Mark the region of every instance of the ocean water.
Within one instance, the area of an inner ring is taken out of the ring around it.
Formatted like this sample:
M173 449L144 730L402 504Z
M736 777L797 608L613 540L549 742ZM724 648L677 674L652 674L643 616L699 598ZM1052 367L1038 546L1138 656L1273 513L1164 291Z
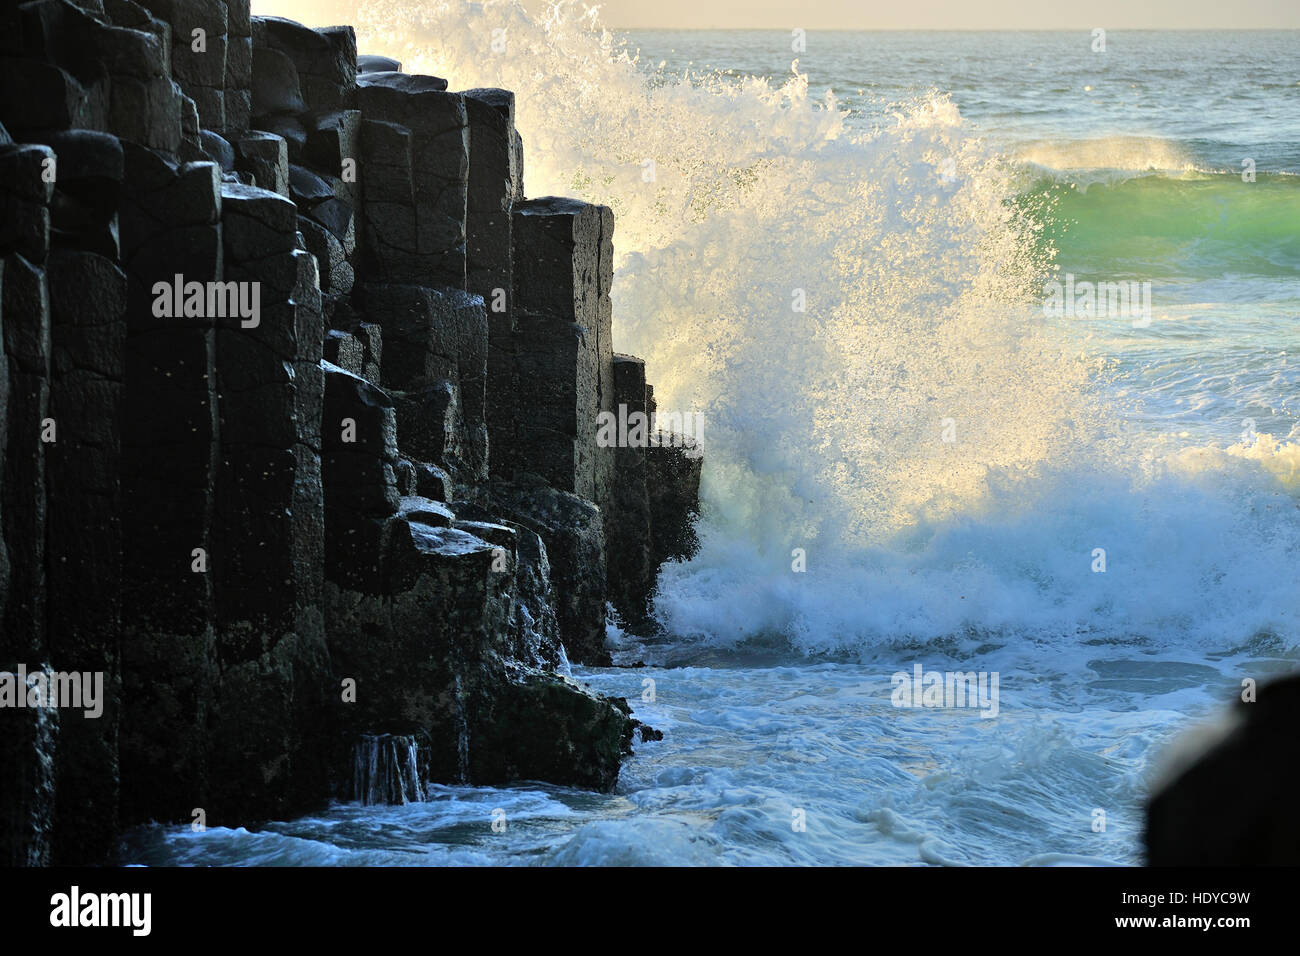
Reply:
M391 54L460 88L501 85L517 92L529 195L572 194L616 209L615 349L644 356L662 408L704 414L706 457L700 555L664 569L656 609L668 635L649 639L609 626L616 661L643 667L574 670L594 688L625 697L665 739L639 745L609 796L531 783L502 789L432 786L427 803L384 808L339 804L319 816L233 828L144 827L128 836L127 859L144 864L1140 864L1141 804L1176 737L1196 731L1242 684L1300 666L1300 450L1300 72L1300 33L1111 32L1101 53L1089 33L809 33L801 51L780 31L608 32L571 5L538 22L510 4L395 1L310 7L289 2L254 5L310 22L356 22L362 51ZM916 668L997 676L996 716L972 707L896 707L894 674ZM1149 313L1090 316L1047 314L1047 282L1135 282L1149 290Z

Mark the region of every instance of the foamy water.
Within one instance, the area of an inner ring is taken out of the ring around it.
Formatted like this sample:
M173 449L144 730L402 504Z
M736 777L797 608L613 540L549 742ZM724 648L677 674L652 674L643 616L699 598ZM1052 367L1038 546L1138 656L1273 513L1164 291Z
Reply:
M1270 36L1112 36L1107 60L1089 59L1087 35L813 35L792 72L788 36L639 33L626 48L566 6L538 24L510 5L382 2L310 15L291 3L260 3L258 11L357 24L362 51L390 54L459 88L502 86L516 90L529 195L572 194L616 209L615 348L645 357L662 407L702 412L708 424L701 553L664 571L656 610L672 637L651 642L610 629L617 660L650 667L581 672L597 689L626 696L665 740L640 746L609 797L547 787L433 788L430 803L388 809L339 805L325 815L249 831L151 828L132 835L132 858L153 863L1139 863L1140 800L1164 744L1250 678L1295 668L1300 631L1297 409L1300 285L1297 89ZM917 665L1000 675L999 713L893 707L890 675ZM1152 318L1051 319L1042 310L1043 281L1068 272L1083 279L1151 281ZM1202 107L1203 59L1213 54L1242 108ZM1255 155L1260 175L1241 181L1241 155ZM490 828L496 808L506 811L505 832Z

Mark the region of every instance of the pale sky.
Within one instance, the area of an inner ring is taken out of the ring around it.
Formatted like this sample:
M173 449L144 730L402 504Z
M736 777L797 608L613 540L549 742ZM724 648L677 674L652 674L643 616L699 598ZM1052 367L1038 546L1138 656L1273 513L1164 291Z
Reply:
M1234 3L1221 0L968 0L607 0L587 4L600 7L604 25L620 28L836 29L1093 29L1233 29L1300 28L1300 0L1248 0ZM331 18L333 8L348 5L346 0L253 0L254 13L288 16L313 25L340 21ZM523 0L528 9L540 9L544 0ZM1300 37L1295 54L1300 58Z
M972 0L700 0L605 0L599 4L605 24L616 27L698 28L911 29L1063 29L1103 27L1109 30L1151 28L1171 29L1300 27L1300 0L1251 0L1235 4L1220 0Z

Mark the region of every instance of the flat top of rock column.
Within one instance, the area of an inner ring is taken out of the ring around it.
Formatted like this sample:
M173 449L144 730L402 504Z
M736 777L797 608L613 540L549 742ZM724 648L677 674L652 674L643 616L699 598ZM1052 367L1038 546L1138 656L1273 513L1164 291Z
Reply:
M402 72L402 62L390 57L371 54L360 54L357 59L358 74L385 72Z
M462 92L463 96L489 106L498 111L504 117L513 121L515 98L513 91L496 88L475 88Z
M513 211L518 214L525 215L576 215L590 208L594 208L593 204L577 199L569 197L546 196L526 200L513 205Z
M439 77L390 71L368 72L357 76L358 87L380 87L406 93L447 92L448 80Z
M222 199L227 211L252 218L279 232L297 231L297 208L293 202L277 193L240 183L223 182L221 190Z

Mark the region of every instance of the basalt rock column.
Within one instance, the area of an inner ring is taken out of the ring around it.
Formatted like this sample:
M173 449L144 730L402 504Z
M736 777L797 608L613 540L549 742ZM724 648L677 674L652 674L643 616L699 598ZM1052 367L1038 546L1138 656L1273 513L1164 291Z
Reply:
M488 321L481 298L456 289L439 290L420 285L368 283L359 288L353 300L382 330L384 346L381 376L394 401L403 452L446 469L461 487L478 487L486 481L488 453L487 402Z
M470 158L467 197L467 289L482 297L486 307L488 323L487 392L493 399L487 403L487 426L491 451L490 464L493 475L508 477L517 463L516 424L511 398L518 390L515 362L515 315L513 307L512 205L524 199L522 146L514 124L514 93L498 89L473 89L464 93L470 136Z
M345 591L375 594L383 592L382 556L387 519L397 512L400 498L395 471L397 465L396 418L391 398L377 386L327 361L322 364L325 384L322 426L324 514L326 525L325 548L325 579Z
M514 404L517 450L516 477L530 472L540 476L556 491L595 503L597 533L588 520L556 521L552 517L584 510L582 505L552 496L551 501L536 487L504 496L526 501L549 552L559 592L566 597L559 604L560 629L570 654L579 661L602 662L608 658L603 648L606 575L602 509L609 508L615 449L600 447L597 438L599 413L612 411L614 390L609 297L612 268L612 210L570 199L548 197L514 204L512 216L516 363L519 384Z
M430 742L428 771L434 780L465 780L468 774L469 732L476 701L490 690L494 673L484 668L503 654L510 632L512 569L494 570L500 556L492 544L451 526L454 515L442 504L418 497L400 497L396 482L396 416L389 396L370 383L326 362L324 429L326 514L328 534L326 594L333 666L341 679L355 682L355 700L335 709L340 736L377 732L417 734Z
M699 515L699 493L703 462L702 453L695 439L687 435L661 429L653 387L647 385L647 411L656 422L646 452L647 480L651 518L651 560L656 569L666 561L685 561L695 555L699 547L698 537L695 525Z
M3 479L4 499L0 531L7 557L7 587L0 595L0 670L14 673L20 664L33 671L50 662L45 629L45 451L41 433L48 415L51 338L51 320L46 272L50 234L49 206L54 185L42 175L55 153L45 146L9 144L6 135L0 149L0 253L3 263L0 303L5 358L3 411L6 436ZM0 758L6 771L0 775L0 862L9 865L47 865L51 860L51 827L54 811L54 744L58 717L52 710L0 708Z
M124 714L120 742L122 778L130 783L122 793L123 822L189 819L192 808L206 805L208 724L217 677L213 631L212 541L213 487L216 468L215 329L207 308L177 309L175 278L204 287L222 275L220 174L214 163L198 163L175 168L151 151L125 143L125 178L121 217L122 263L128 277L128 322L121 421L124 573L122 649Z
M251 115L251 99L253 56L252 30L249 0L226 0L227 16L227 49L223 89L223 103L225 122L224 133L227 139L231 139L248 129Z
M360 157L359 112L352 108L356 90L356 44L352 27L330 27L314 30L292 21L274 17L253 17L253 126L284 140L287 162L283 188L259 175L256 184L291 197L298 206L306 248L317 258L324 313L328 321L339 301L350 292L354 276L353 257L356 245L355 211L358 201L357 169Z
M361 138L363 194L362 273L368 280L404 282L464 289L466 278L465 230L470 138L464 96L445 92L446 82L436 78L393 73L367 73L359 76L355 99L363 115Z
M41 435L48 417L51 340L51 321L46 268L49 253L50 231L49 204L53 196L53 184L44 174L56 157L49 147L23 144L0 147L0 201L3 205L5 267L3 291L4 336L10 388L7 405L8 444L4 482L6 505L4 534L10 566L9 590L4 627L6 656L45 655L45 450Z
M524 474L511 484L494 484L491 506L496 512L537 534L545 544L554 585L556 613L560 637L571 659L590 664L609 664L610 658L604 647L607 592L604 523L600 509L581 496L552 487L536 476Z
M172 76L178 81L184 94L194 102L199 122L202 128L214 130L226 129L225 91L229 41L227 4L221 0L143 0L143 4L157 17L171 25L170 63Z
M54 862L103 863L116 859L118 819L118 734L120 710L119 630L122 586L120 464L120 420L126 332L127 277L118 266L118 199L124 173L122 148L115 136L91 131L71 131L53 136L59 166L52 206L53 247L48 268L51 314L50 438L46 446L45 477L48 503L46 531L47 630L53 665L58 672L91 675L82 692L99 690L98 699L60 710Z
M613 233L612 210L572 199L549 197L515 204L513 214L513 250L519 386L516 408L520 458L557 488L602 503L607 499L612 475L613 449L599 449L596 439L598 413L613 408L612 355L608 295L612 265L605 247Z
M644 361L633 356L615 355L613 360L614 404L613 417L606 419L605 437L614 439L615 478L605 524L610 601L627 624L640 627L647 623L649 600L654 589L658 564L653 560L651 518L648 488L647 446L649 435Z
M65 0L38 0L21 6L8 5L0 29L6 39L6 54L0 57L0 114L13 134L38 135L43 131L79 128L105 131L175 157L186 141L184 95L170 74L169 26L136 4L113 4L111 16L88 3L84 8Z
M0 666L102 674L102 717L42 709L0 710L0 861L110 863L120 823L191 821L196 807L213 826L298 814L328 796L328 769L347 771L349 743L365 732L414 734L433 778L493 783L529 776L607 789L631 734L625 708L555 676L562 635L576 659L600 660L606 595L604 543L616 463L592 442L598 413L612 407L609 290L612 221L607 210L550 200L534 205L540 232L517 242L514 207L522 201L522 152L507 91L449 92L437 77L406 77L375 61L358 86L353 31L250 18L246 0L31 0L0 8L0 527ZM568 462L542 427L533 413L562 422ZM519 346L529 346L530 396L520 394ZM359 678L355 707L340 699L340 677ZM488 484L492 443L501 451L497 485ZM522 287L536 307L530 315L514 301ZM512 457L523 426L533 447Z
M285 55L292 62L299 79L300 92L309 110L319 112L335 111L351 107L357 76L357 57L355 33L351 26L335 26L313 29L284 17L252 17L253 43L255 49L270 49Z
M211 787L215 812L227 805L279 816L303 807L323 791L326 772L321 751L307 742L315 737L328 668L320 594L323 572L323 504L320 473L320 426L323 380L320 367L323 333L315 260L296 246L297 210L291 202L275 193L228 183L221 190L226 296L238 296L240 308L215 317L220 448L217 473L212 568L218 623L219 698L214 719Z

